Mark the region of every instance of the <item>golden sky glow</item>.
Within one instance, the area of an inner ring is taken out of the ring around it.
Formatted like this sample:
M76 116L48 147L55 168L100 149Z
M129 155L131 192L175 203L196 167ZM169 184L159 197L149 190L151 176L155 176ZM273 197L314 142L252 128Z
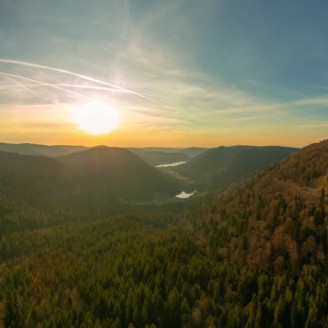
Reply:
M109 133L100 135L92 135L82 130L72 118L72 111L82 108L86 108L88 104L76 106L63 105L56 107L52 106L17 106L0 110L0 130L3 136L1 141L16 143L26 142L35 143L42 143L51 145L58 144L67 144L92 146L102 144L123 147L141 147L145 146L174 147L202 146L213 147L220 145L248 144L253 145L270 145L275 144L279 145L302 146L314 141L318 141L325 138L325 126L313 130L312 125L307 128L295 126L290 127L287 134L285 127L277 124L276 126L268 125L255 127L246 125L233 128L229 127L223 128L219 131L214 128L210 129L199 129L187 128L183 130L172 130L163 124L162 127L155 127L147 122L146 118L132 116L129 121L128 115L122 115L119 126ZM3 114L6 119L1 119Z
M91 103L85 105L81 107L77 107L72 110L72 116L73 122L77 124L80 129L92 135L100 135L107 134L111 132L118 127L119 123L119 119L117 111L109 106L101 103Z
M0 142L93 145L102 144L118 146L174 146L178 147L231 145L235 144L303 146L326 138L328 129L327 66L324 59L328 51L325 32L327 28L326 10L318 8L309 2L303 6L287 6L283 12L278 4L267 4L260 0L240 1L218 1L204 0L201 7L196 0L188 1L188 10L182 1L69 1L42 0L29 2L2 1L1 6L0 111ZM95 109L89 104L103 104ZM295 16L295 7L302 11Z

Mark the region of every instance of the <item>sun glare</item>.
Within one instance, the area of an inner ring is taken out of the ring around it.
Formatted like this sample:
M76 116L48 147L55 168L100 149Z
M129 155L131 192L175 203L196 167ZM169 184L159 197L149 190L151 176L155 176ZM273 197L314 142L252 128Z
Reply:
M109 106L99 103L92 103L81 107L73 109L73 119L80 129L93 135L97 135L109 133L113 130L118 127L119 121L118 115L117 111Z

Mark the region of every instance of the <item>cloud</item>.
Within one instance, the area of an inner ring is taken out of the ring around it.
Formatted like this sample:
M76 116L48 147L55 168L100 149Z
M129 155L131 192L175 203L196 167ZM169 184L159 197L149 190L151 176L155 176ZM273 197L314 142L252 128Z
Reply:
M308 128L313 129L327 129L328 127L328 120L323 122L322 121L318 122L314 121L315 122L310 122L303 124L300 125L300 127Z
M91 101L104 102L118 109L124 123L128 126L143 129L182 131L198 131L206 129L220 131L235 130L242 127L257 127L302 125L308 117L326 116L319 108L328 104L328 96L312 97L301 97L286 101L276 98L271 98L255 90L262 82L256 79L256 67L248 71L248 80L254 78L258 84L248 89L237 79L225 80L223 53L233 57L237 66L246 65L245 51L237 52L244 46L229 40L218 36L218 40L227 42L214 46L207 44L207 49L201 49L200 36L209 42L214 41L210 24L203 27L196 18L207 19L211 6L220 6L209 0L204 6L195 6L195 2L185 1L151 2L141 8L135 1L100 1L98 7L88 2L79 3L80 9L75 2L66 3L64 12L55 2L45 1L41 6L36 6L37 1L19 8L12 5L18 28L9 33L6 25L1 36L2 43L6 45L5 52L14 58L0 59L0 83L1 111L6 105L14 111L12 106L26 103L28 112L36 123L29 123L35 132L48 119L52 127L54 118L47 109L60 112L62 107L69 108ZM20 52L15 51L11 40L20 45ZM229 24L234 34L239 31L240 26L235 29ZM222 68L211 72L211 67ZM197 57L201 53L203 57L201 62ZM208 57L208 50L214 51ZM237 50L229 55L231 49ZM248 39L244 43L249 46ZM216 24L214 20L208 23ZM265 60L259 64L264 65Z

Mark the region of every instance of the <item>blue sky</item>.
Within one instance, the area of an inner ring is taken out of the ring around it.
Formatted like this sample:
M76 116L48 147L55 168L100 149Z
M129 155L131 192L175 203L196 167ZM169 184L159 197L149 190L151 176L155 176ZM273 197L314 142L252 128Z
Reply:
M328 25L326 17L328 3L324 1L287 0L283 1L244 0L162 1L48 0L1 0L0 5L0 40L1 44L0 77L0 137L1 141L59 143L66 139L68 143L115 143L119 145L180 145L263 144L282 144L300 146L326 138L328 126ZM70 107L80 106L92 99L113 105L121 114L121 129L106 136L91 139L78 133L68 114ZM26 63L46 66L50 68L30 66ZM74 73L63 72L49 68L60 69Z

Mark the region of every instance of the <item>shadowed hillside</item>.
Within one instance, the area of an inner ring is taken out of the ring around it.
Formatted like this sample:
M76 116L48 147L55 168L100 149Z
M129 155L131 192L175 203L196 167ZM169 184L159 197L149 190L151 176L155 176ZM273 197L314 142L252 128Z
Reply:
M287 156L296 150L295 148L268 146L264 147L246 146L233 146L231 147L219 147L208 150L195 157L186 163L173 169L181 175L193 180L198 188L202 190L222 188L245 177L256 170L270 163L279 161Z
M208 148L194 147L190 147L188 148L182 149L181 152L188 155L188 156L193 157L197 156L204 152L208 150Z
M63 145L49 146L45 145L33 144L26 143L20 144L0 143L0 151L15 153L25 155L41 155L45 156L54 157L59 156L86 149L86 147L80 146L71 146Z
M22 197L27 199L31 197L33 193L47 194L53 190L53 189L60 181L65 168L63 164L52 158L41 156L37 156L21 155L12 153L2 152L0 150L0 190L5 191L12 194L13 197Z
M112 197L133 200L142 200L153 199L157 197L173 197L180 189L180 185L176 180L169 176L150 166L138 157L127 150L119 148L99 147L90 149L58 158L66 167L69 175L73 176L76 181L76 191L81 194L86 193L93 193L97 192L112 198Z
M2 199L3 208L15 208L14 212L24 208L26 214L35 209L54 214L59 209L61 209L55 219L52 214L52 220L61 221L70 212L69 207L80 213L85 210L96 209L100 211L104 210L111 212L122 207L121 201L133 201L131 202L171 199L180 191L180 184L173 178L152 167L127 150L116 148L99 147L58 158L51 158L43 156L21 155L12 153L0 152L0 191ZM46 223L50 219L49 215L42 214ZM17 222L22 221L19 215ZM59 213L66 212L64 216ZM36 215L39 219L42 215Z
M162 164L167 164L175 162L188 161L191 157L186 154L182 152L172 152L154 151L141 148L138 149L136 148L132 149L131 148L131 152L137 155L141 158L146 162L154 166Z

